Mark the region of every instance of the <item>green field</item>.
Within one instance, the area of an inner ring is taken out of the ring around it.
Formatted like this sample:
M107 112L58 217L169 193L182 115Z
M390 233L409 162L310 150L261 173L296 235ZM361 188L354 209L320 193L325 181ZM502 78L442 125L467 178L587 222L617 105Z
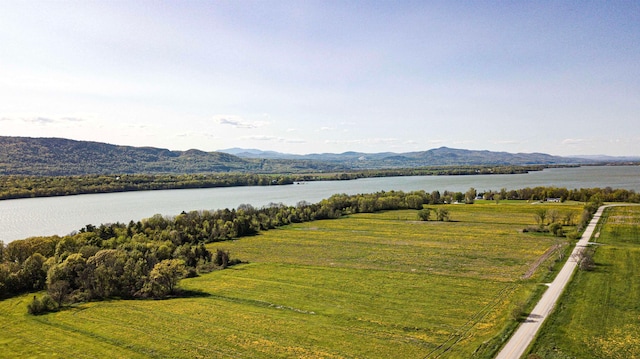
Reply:
M522 233L522 228L535 224L533 212L541 207L579 214L583 204L534 204L478 201L475 205L448 205L452 222L417 222L414 210L352 215L341 219L297 224L232 241L211 244L210 249L223 248L233 256L249 263L182 281L181 287L190 291L190 297L164 300L117 300L79 304L64 311L36 317L26 314L26 306L33 294L0 301L0 357L82 357L265 358L281 357L312 358L448 358L491 357L506 338L506 331L514 327L513 308L541 290L539 285L556 257L552 254L529 279L522 278L546 251L563 241L548 234Z
M603 218L599 236L595 241L599 243L594 257L596 264L595 270L590 272L578 271L562 297L554 314L545 325L531 352L539 354L542 358L640 358L640 277L639 273L640 259L640 207L629 207L608 208Z

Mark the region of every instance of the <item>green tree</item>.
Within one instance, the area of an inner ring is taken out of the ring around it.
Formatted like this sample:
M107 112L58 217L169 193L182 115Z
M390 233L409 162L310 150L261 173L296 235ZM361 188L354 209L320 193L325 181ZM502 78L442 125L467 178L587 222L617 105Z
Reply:
M149 282L147 283L146 292L155 297L164 297L175 292L178 283L187 273L185 262L179 259L171 259L169 260L164 260L156 264L151 271L149 277Z
M412 209L421 209L423 205L424 201L423 197L420 196L416 194L411 194L406 197L406 202L407 208Z
M448 221L450 220L450 216L449 211L445 208L438 208L436 211L436 216L438 221Z
M20 274L22 282L27 290L39 290L44 288L46 281L47 273L44 271L43 266L46 260L46 258L39 253L35 253L27 258L23 264Z
M121 294L122 292L122 279L124 272L124 268L127 258L126 252L119 250L108 249L100 251L86 261L86 272L87 280L84 289L88 289L92 298L105 298Z
M67 280L57 280L53 282L48 282L47 288L47 292L51 298L55 301L58 307L61 307L64 302L68 297L71 291L70 285Z
M428 221L430 217L431 211L430 209L421 209L423 210L419 210L417 214L419 220L424 221Z
M472 186L465 194L465 203L469 204L473 204L477 195L477 191Z
M229 264L230 257L229 252L219 249L217 249L213 262L216 266L220 267L224 270Z
M566 225L570 226L574 225L574 221L575 215L573 212L565 212L563 216L563 221L564 225Z

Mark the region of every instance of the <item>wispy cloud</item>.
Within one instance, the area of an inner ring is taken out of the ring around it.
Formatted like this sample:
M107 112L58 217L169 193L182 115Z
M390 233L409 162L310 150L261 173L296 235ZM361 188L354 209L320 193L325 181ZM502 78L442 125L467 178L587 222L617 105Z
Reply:
M35 117L18 117L14 118L6 117L1 118L0 121L13 122L20 122L41 125L60 124L72 122L77 123L87 121L84 119L72 117L53 118L47 117L37 116Z
M70 117L65 117L60 119L63 121L72 122L82 122L86 121L85 119Z
M48 118L42 117L36 117L32 118L26 118L22 120L25 122L43 125L51 124L56 122L56 120Z
M242 139L252 140L259 141L278 141L279 139L280 138L275 136L259 135L256 135L252 136L243 136Z
M224 125L228 125L236 128L243 129L252 129L264 126L270 123L267 121L256 121L250 122L245 120L238 116L228 115L217 115L213 117L219 124Z
M262 135L255 135L251 136L244 136L239 139L246 140L260 141L273 142L284 143L297 144L306 143L307 141L303 139L290 139L276 136Z

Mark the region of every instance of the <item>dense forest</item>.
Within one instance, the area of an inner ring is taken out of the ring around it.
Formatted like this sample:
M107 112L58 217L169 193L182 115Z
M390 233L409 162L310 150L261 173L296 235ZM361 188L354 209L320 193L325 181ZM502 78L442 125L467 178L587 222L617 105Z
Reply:
M0 136L0 175L57 176L65 176L95 174L156 174L237 173L275 174L345 172L343 171L395 168L413 168L431 166L497 166L559 165L593 163L594 161L560 157L537 153L528 154L454 149L444 147L421 152L368 154L360 153L326 154L291 156L287 158L247 158L221 152L207 152L194 149L183 151L174 151L162 148L123 146L96 142L80 141L58 138L36 138Z
M120 146L96 142L80 141L58 138L33 138L0 136L0 175L61 176L96 174L128 174L141 173L145 174L188 173L225 173L229 172L246 173L288 173L341 171L347 169L346 166L319 161L276 159L271 160L253 159L245 159L225 153L217 152L206 152L194 149L185 151L172 151L167 149L148 147Z
M463 166L447 167L354 171L335 173L291 174L245 174L241 173L173 174L129 174L107 175L59 176L28 176L14 175L2 176L0 183L0 199L11 199L37 197L59 196L92 193L103 193L144 190L203 188L241 186L289 185L298 182L324 180L351 180L360 178L375 177L429 175L467 175L490 174L506 174L525 173L531 171L542 170L544 166Z
M394 191L354 195L338 194L314 204L301 202L294 206L272 204L258 209L245 204L235 209L184 212L173 217L158 215L135 222L94 225L87 225L75 233L65 236L35 237L4 244L0 242L0 298L45 289L48 294L41 299L35 298L29 309L35 313L57 309L67 303L116 297L125 298L163 297L175 294L178 282L182 278L237 263L239 259L230 259L230 253L220 249L212 254L204 244L246 236L292 223L336 218L353 213L367 213L385 210L417 209L417 219L429 220L426 206L461 201L472 204L479 195L488 200L545 200L549 198L586 202L585 211L578 225L579 230L588 223L590 216L602 201L640 202L640 195L630 190L604 188L569 190L565 188L537 187L494 192L478 193L473 187L465 193L457 192ZM436 220L449 220L451 214L443 208L436 210Z

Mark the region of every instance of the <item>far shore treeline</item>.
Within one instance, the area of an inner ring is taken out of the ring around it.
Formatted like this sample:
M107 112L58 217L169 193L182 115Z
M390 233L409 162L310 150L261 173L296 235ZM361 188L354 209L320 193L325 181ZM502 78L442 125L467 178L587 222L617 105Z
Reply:
M550 166L532 165L530 166L437 166L418 168L366 170L332 173L258 174L236 173L167 174L123 174L101 175L55 176L4 175L0 184L0 200L9 199L74 195L80 194L122 192L131 191L178 189L253 186L288 185L297 182L339 180L352 180L362 178L404 176L457 175L517 174L541 170Z
M314 204L303 201L294 206L273 203L258 209L246 204L241 205L236 209L184 212L175 216L156 215L136 222L93 225L87 225L75 233L63 236L34 237L5 244L0 241L0 297L8 297L23 293L46 289L48 293L41 301L35 297L29 308L32 313L54 310L68 303L117 297L123 298L165 297L176 294L179 278L226 267L240 261L230 258L230 253L219 249L212 254L204 244L252 235L287 224L335 218L354 213L367 213L386 210L407 209L424 210L426 206L457 202L472 203L479 196L497 203L502 200L567 200L585 202L585 212L578 224L578 232L584 227L599 204L603 202L640 202L640 195L631 190L605 188L575 189L548 187L538 187L514 190L505 189L478 194L473 188L465 193L457 192L393 191L354 195L338 194ZM439 210L438 220L448 220L450 214L445 210Z

